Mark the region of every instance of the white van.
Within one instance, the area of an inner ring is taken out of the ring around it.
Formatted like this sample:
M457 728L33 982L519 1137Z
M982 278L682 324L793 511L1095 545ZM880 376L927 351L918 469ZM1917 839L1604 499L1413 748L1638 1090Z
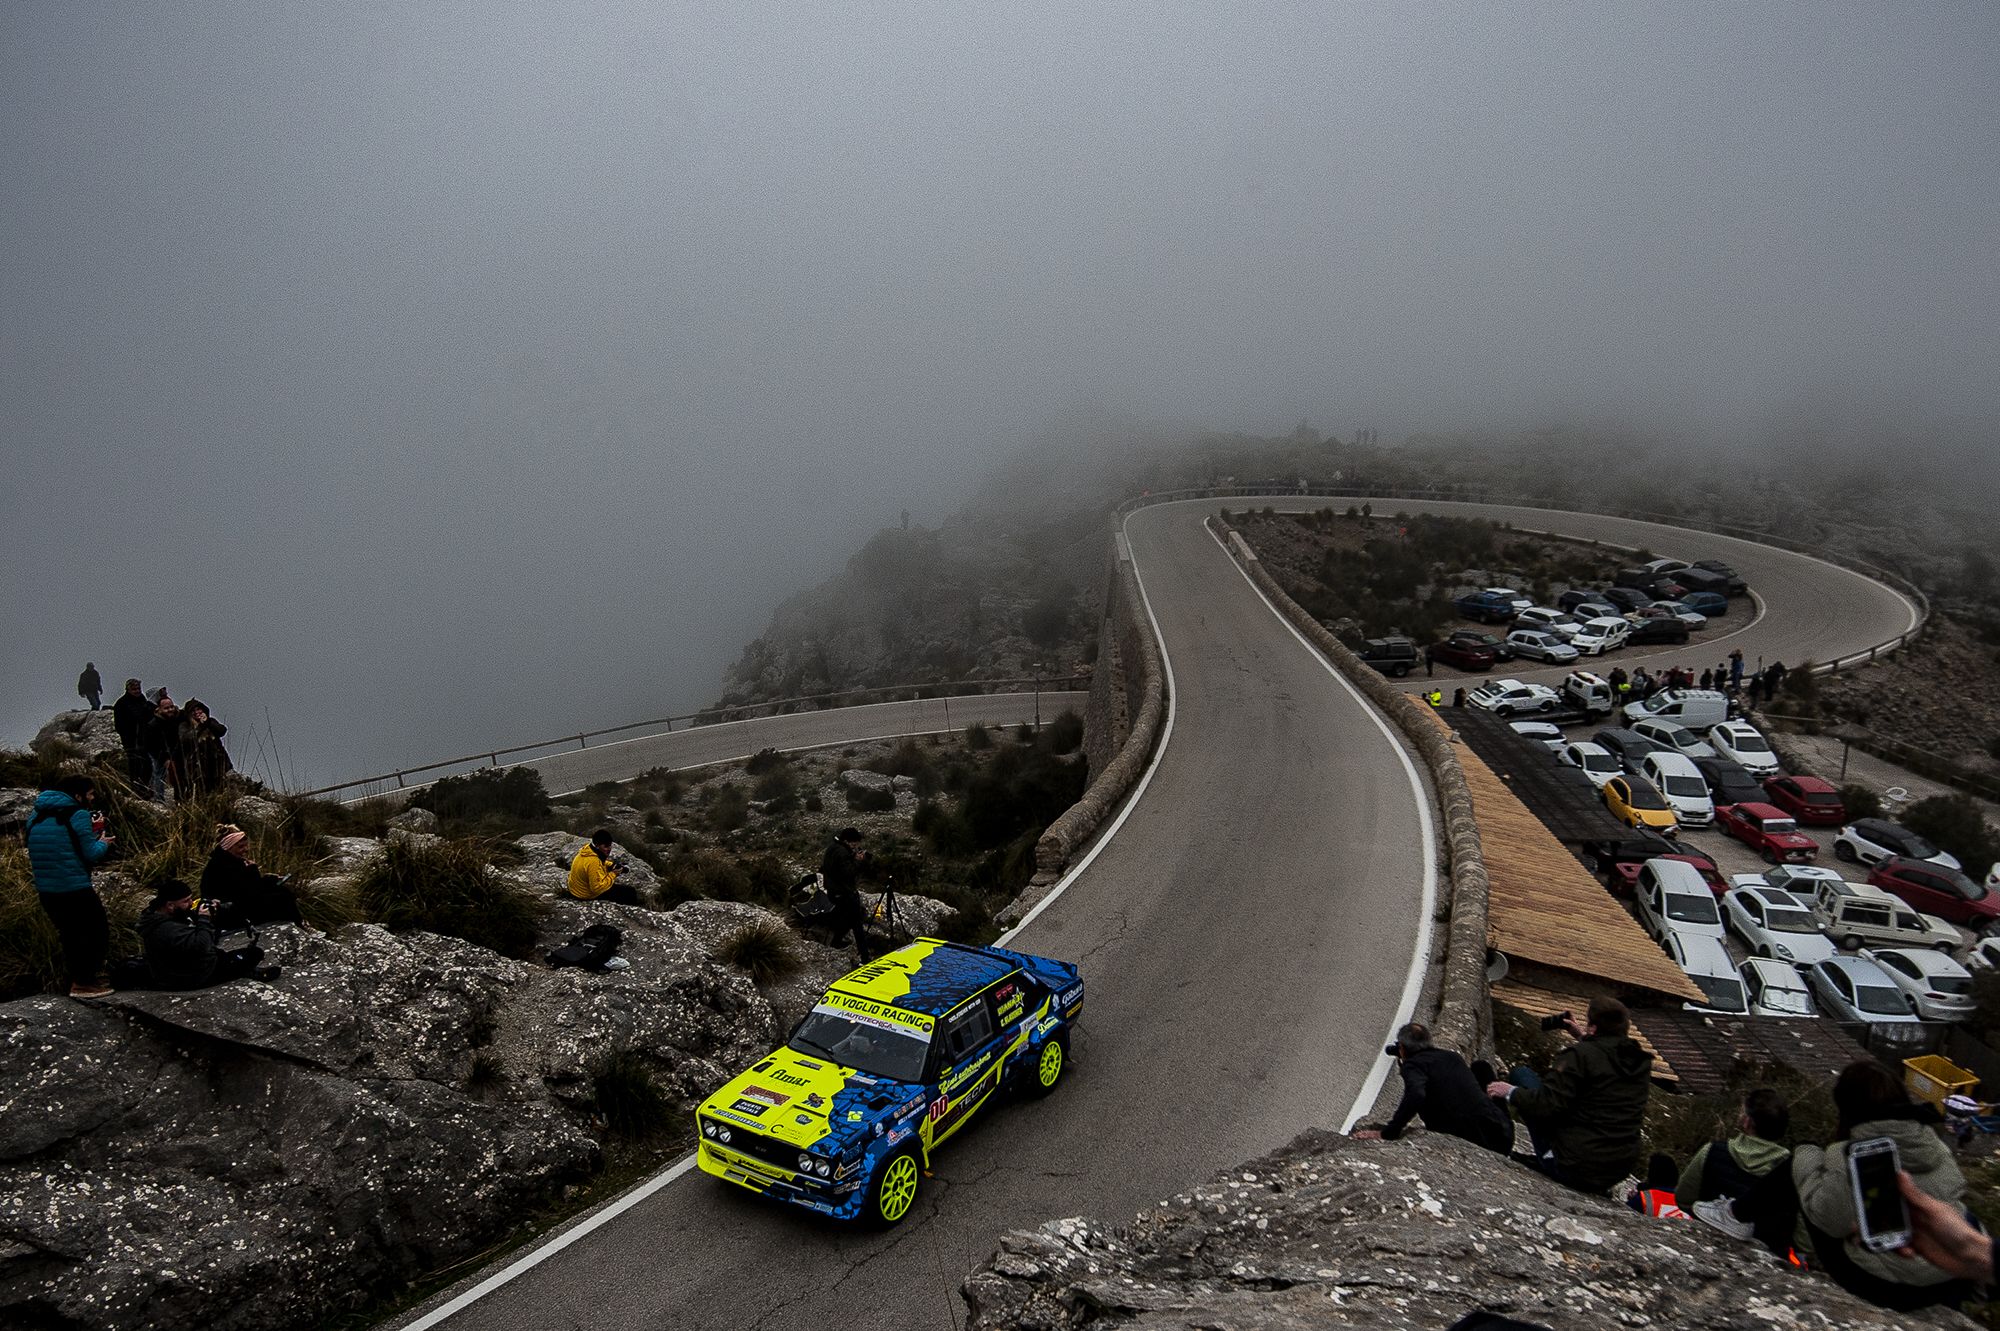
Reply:
M1843 950L1854 951L1869 943L1894 947L1935 948L1950 952L1963 941L1957 929L1946 921L1918 912L1897 898L1870 884L1822 881L1814 896L1814 915L1824 932Z
M1726 696L1721 691L1696 689L1666 689L1647 699L1627 704L1624 710L1628 723L1650 718L1666 720L1698 732L1727 720L1729 708Z
M1694 866L1684 861L1656 857L1643 862L1635 881L1634 898L1639 920L1650 936L1661 941L1670 933L1710 936L1719 941L1725 938L1725 927L1715 896Z
M1679 753L1656 751L1645 756L1640 763L1640 774L1648 779L1666 800L1682 827L1711 825L1715 817L1715 809L1706 781L1692 759Z
M1561 690L1564 700L1593 719L1611 713L1616 706L1611 685L1604 677L1588 671L1572 671L1565 677ZM2000 865L1996 865L1996 874L2000 874Z

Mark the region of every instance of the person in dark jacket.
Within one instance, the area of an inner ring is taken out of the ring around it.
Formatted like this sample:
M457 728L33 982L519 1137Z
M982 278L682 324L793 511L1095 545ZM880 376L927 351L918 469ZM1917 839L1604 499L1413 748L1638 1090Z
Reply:
M1351 1134L1358 1139L1397 1140L1413 1119L1420 1118L1428 1131L1457 1136L1503 1154L1512 1151L1515 1127L1504 1109L1487 1095L1461 1056L1453 1051L1434 1047L1427 1027L1411 1022L1399 1029L1394 1051L1403 1085L1403 1094L1396 1110L1383 1129L1361 1129Z
M1780 1142L1789 1127L1789 1106L1775 1090L1760 1087L1745 1096L1736 1136L1702 1146L1680 1173L1675 1190L1676 1202L1685 1211L1722 1232L1743 1241L1756 1240L1781 1258L1789 1252L1797 1218L1797 1196L1791 1180L1790 1151Z
M176 879L155 883L153 898L137 921L151 984L160 989L193 990L252 975L266 980L277 976L276 967L260 967L263 951L253 945L227 951L218 948L219 930L206 900L197 909L191 889Z
M87 662L84 670L79 677L77 687L78 694L89 703L90 711L101 710L102 678L92 662Z
M1546 1080L1527 1067L1515 1067L1508 1080L1490 1083L1487 1093L1508 1103L1529 1129L1535 1156L1523 1162L1576 1190L1603 1194L1636 1168L1644 1116L1650 1092L1651 1056L1630 1037L1628 1010L1618 1000L1599 997L1590 1003L1587 1025L1581 1027L1565 1013L1564 1025L1578 1042L1558 1056Z
M143 790L151 787L151 760L147 748L146 733L155 707L143 694L140 679L126 679L123 693L112 705L114 725L125 751L128 775L132 782Z
M38 794L27 828L26 843L39 904L57 930L70 983L69 996L80 998L104 997L112 991L104 981L104 967L109 945L109 923L92 882L92 868L109 855L114 838L102 833L103 819L92 811L98 797L93 780L83 776L68 776Z
M867 853L857 848L863 836L855 827L846 827L836 835L824 853L820 870L827 895L834 907L831 920L835 946L842 946L851 930L859 959L865 963L875 956L874 944L865 930L865 918L860 900L858 884Z
M212 715L206 705L197 699L190 699L183 710L183 736L191 767L192 783L197 792L211 792L219 789L223 777L233 770L233 764L222 740L227 733L227 727Z
M187 799L190 788L188 760L178 704L163 689L147 729L147 748L152 764L152 787L155 800L164 801L168 789L173 790L176 802Z
M200 895L204 903L227 902L235 907L234 917L251 924L271 922L303 923L297 900L284 878L262 873L251 856L247 833L231 823L217 826L217 843L200 877Z

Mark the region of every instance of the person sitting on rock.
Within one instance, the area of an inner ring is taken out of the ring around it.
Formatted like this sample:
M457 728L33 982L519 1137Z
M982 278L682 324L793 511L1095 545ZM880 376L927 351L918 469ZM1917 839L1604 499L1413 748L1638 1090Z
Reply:
M1780 1143L1790 1123L1789 1106L1775 1090L1760 1087L1745 1096L1735 1137L1701 1146L1680 1174L1674 1193L1679 1206L1705 1223L1741 1241L1756 1240L1780 1258L1789 1253L1797 1216L1797 1196L1791 1182L1790 1151Z
M1592 1000L1584 1027L1564 1013L1563 1026L1578 1042L1559 1054L1546 1080L1524 1065L1512 1069L1508 1080L1491 1083L1487 1093L1509 1103L1529 1129L1535 1154L1521 1161L1575 1190L1603 1195L1627 1175L1634 1173L1649 1094L1652 1057L1629 1034L1629 1011L1616 999L1600 997Z
M220 932L208 901L195 907L193 890L180 881L169 879L154 884L152 900L138 919L150 987L173 990L199 989L248 976L269 980L279 975L276 967L260 966L264 953L255 945L224 951L218 947Z
M600 828L593 832L590 843L579 849L571 860L568 881L568 891L575 899L605 901L636 906L642 904L632 886L617 884L617 878L622 866L611 855L615 836L609 828Z
M217 843L200 877L200 895L205 902L226 902L234 906L234 918L248 924L275 922L303 924L300 908L286 878L263 873L251 858L248 838L243 829L230 823L217 825Z
M1503 1108L1487 1096L1462 1057L1454 1051L1435 1047L1427 1026L1410 1022L1399 1029L1394 1050L1404 1090L1396 1111L1382 1129L1359 1129L1351 1135L1358 1139L1398 1140L1413 1119L1420 1118L1429 1131L1457 1136L1506 1155L1512 1149L1515 1127Z

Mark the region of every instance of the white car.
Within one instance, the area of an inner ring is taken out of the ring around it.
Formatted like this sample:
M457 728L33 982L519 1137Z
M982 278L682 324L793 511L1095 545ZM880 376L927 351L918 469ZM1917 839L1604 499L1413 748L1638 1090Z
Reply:
M1833 852L1838 859L1872 865L1891 856L1927 861L1955 870L1963 868L1956 858L1900 824L1877 818L1861 818L1847 824L1834 837ZM1993 875L1989 873L1988 884L1993 886Z
M1580 652L1555 632L1516 628L1507 635L1505 641L1515 657L1538 660L1551 664L1567 664L1578 659Z
M1563 747L1566 742L1566 738L1561 728L1553 723L1540 721L1520 721L1510 723L1509 728L1515 733L1525 739L1553 750Z
M1666 576L1683 569L1691 567L1688 562L1670 558L1662 558L1653 560L1641 566L1651 573L1657 576Z
M1524 713L1546 713L1556 710L1561 699L1554 689L1540 684L1527 684L1515 679L1505 678L1491 681L1476 688L1468 696L1468 701L1473 705L1503 718Z
M1634 884L1634 904L1640 924L1655 941L1663 941L1669 933L1708 935L1719 942L1725 938L1725 928L1714 895L1697 870L1687 862L1657 857L1643 862Z
M1665 610L1672 617L1693 631L1705 628L1707 624L1707 617L1690 609L1681 602L1673 600L1656 600L1647 608Z
M1514 589L1505 587L1491 587L1482 589L1488 594L1498 597L1506 598L1512 609L1518 614L1534 607L1533 599Z
M1751 959L1743 963L1738 973L1745 989L1750 1015L1789 1018L1815 1016L1816 1012L1811 995L1800 972L1789 964L1765 959Z
M1600 655L1622 646L1630 637L1632 625L1622 618L1596 617L1585 621L1577 632L1570 637L1570 645L1583 655Z
M1723 911L1728 929L1738 935L1754 956L1776 960L1804 967L1837 954L1838 949L1822 932L1811 908L1810 899L1799 898L1788 892L1762 885L1762 880L1754 875L1735 875L1731 880L1735 886L1723 897Z
M2000 937L1983 938L1974 944L1968 955L1967 964L1969 969L2000 969Z
M1750 875L1760 879L1763 885L1788 893L1810 905L1819 894L1822 884L1829 883L1846 886L1846 881L1837 871L1812 865L1785 864L1770 867L1758 875ZM1731 878L1733 882L1743 874Z
M1758 778L1779 774L1780 768L1776 754L1761 734L1749 722L1734 720L1723 722L1710 728L1707 738L1715 753L1734 761Z
M1715 757L1715 750L1692 731L1671 721L1655 718L1631 722L1630 730L1689 759Z
M1651 782L1667 802L1683 827L1703 827L1713 823L1715 815L1714 805L1705 780L1691 759L1680 754L1661 751L1648 754L1641 759L1639 774Z
M1707 1001L1702 1005L1688 1004L1687 1009L1729 1015L1748 1015L1748 1009L1743 985L1722 941L1711 936L1669 932L1662 943L1669 956L1703 992Z
M1857 956L1837 956L1816 963L1806 970L1807 980L1825 1015L1835 1021L1856 1024L1910 1024L1920 1020L1910 1010L1901 990L1882 968L1869 959Z
M1580 769L1595 788L1600 790L1608 780L1623 774L1623 767L1618 757L1599 745L1587 740L1568 744L1556 751L1556 759L1560 763Z
M1536 606L1523 611L1515 618L1514 625L1515 630L1530 630L1551 633L1567 641L1581 628L1581 622L1567 612L1553 608Z
M1863 951L1860 955L1873 961L1901 991L1911 1010L1921 1019L1932 1021L1962 1021L1971 1015L1975 1006L1972 994L1972 978L1966 968L1945 954L1930 950L1883 948Z

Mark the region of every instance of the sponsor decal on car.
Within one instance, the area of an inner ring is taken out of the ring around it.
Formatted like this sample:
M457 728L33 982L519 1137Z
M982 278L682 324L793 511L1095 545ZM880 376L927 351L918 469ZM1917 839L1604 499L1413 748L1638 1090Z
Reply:
M836 990L825 993L820 1006L874 1024L901 1026L929 1034L934 1026L934 1019L926 1014L910 1012L888 1004L843 993Z

